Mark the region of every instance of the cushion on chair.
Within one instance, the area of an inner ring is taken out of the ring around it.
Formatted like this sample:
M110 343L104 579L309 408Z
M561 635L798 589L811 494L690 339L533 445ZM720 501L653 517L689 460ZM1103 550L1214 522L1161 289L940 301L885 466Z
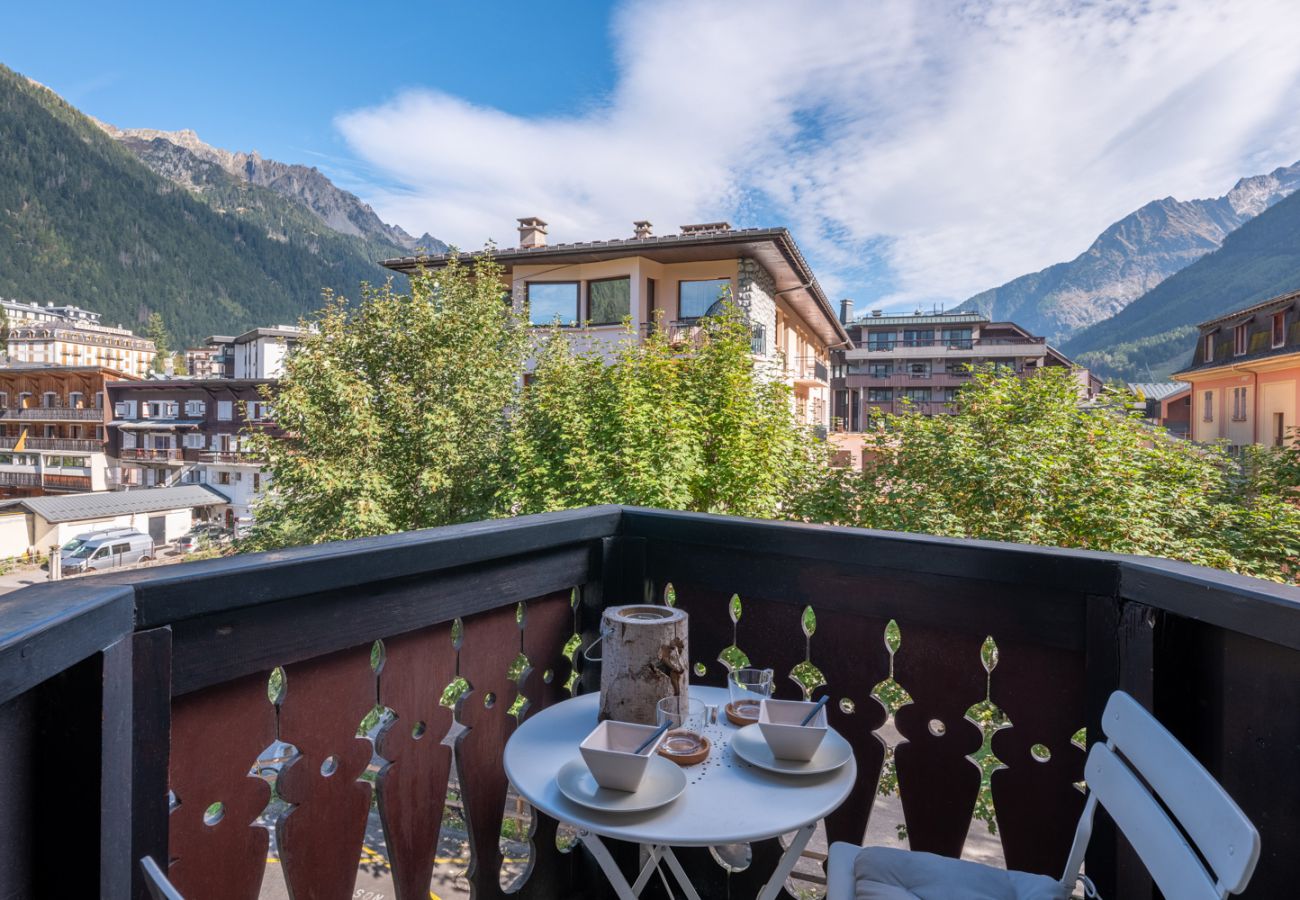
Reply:
M927 853L880 847L856 848L846 844L832 845L827 867L829 886L827 900L1066 900L1070 894L1056 880L1046 876L993 868L976 863ZM845 861L853 851L852 893L844 893L842 886L847 869Z

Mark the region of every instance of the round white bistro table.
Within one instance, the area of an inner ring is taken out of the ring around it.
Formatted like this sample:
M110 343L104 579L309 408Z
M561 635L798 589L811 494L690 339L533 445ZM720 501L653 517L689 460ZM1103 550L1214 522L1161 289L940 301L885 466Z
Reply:
M691 696L718 708L719 721L703 729L713 746L707 761L684 769L688 784L682 795L664 806L640 813L609 813L579 805L560 793L555 774L572 759L580 758L578 744L598 725L599 693L593 693L566 700L527 718L509 739L504 752L505 772L518 793L539 811L578 828L580 839L594 856L621 900L636 899L663 860L690 900L701 900L672 851L673 846L711 846L758 841L795 832L795 836L759 895L759 900L774 900L813 833L817 822L844 802L856 780L856 761L852 758L837 770L819 775L783 775L761 769L739 759L729 742L738 729L727 721L723 709L729 697L725 689L691 685ZM629 884L601 839L614 839L641 844L647 860L634 884Z

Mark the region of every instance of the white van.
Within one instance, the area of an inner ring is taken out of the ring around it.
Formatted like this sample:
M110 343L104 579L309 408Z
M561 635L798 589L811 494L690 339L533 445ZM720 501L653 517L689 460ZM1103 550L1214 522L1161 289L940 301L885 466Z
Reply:
M152 559L155 555L154 541L148 535L135 531L124 534L94 537L63 560L62 569L65 574L79 574L90 571L114 568Z
M77 551L93 540L110 537L131 535L139 533L136 529L128 526L97 529L77 535L60 547L60 555L64 567L66 567L68 559Z

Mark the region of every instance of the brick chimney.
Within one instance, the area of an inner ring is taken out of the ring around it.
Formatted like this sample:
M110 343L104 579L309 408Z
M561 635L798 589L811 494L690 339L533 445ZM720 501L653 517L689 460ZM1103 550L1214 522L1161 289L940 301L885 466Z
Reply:
M853 317L854 304L853 299L845 298L841 300L840 311L840 319L841 323L847 325L852 321Z
M652 222L645 220L634 221L634 239L644 239L652 237Z
M524 249L546 246L547 223L536 217L518 218L520 239L519 248Z

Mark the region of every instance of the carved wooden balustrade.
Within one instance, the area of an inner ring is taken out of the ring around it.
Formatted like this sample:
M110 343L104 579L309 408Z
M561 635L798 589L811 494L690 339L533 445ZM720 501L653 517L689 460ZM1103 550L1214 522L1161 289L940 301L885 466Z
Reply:
M990 702L1006 716L990 747L1002 766L990 778L999 836L1009 866L1059 875L1083 798L1080 729L1097 736L1105 697L1121 686L1153 709L1224 784L1260 828L1265 849L1249 895L1274 896L1293 890L1300 868L1300 590L1180 564L1103 554L613 507L601 507L48 584L0 597L0 896L145 897L140 858L152 857L186 898L256 898L263 887L272 846L291 897L351 898L373 803L398 898L427 898L449 783L458 789L469 841L468 880L475 898L503 895L501 829L509 790L501 764L504 745L519 719L598 683L598 671L580 662L605 604L669 601L690 613L693 674L700 683L723 684L726 664L746 659L778 672L777 696L831 696L831 720L856 748L860 779L849 801L825 823L830 839L862 841L886 758L877 686L889 682L911 698L897 713L894 765L911 848L960 854L982 784L973 757L984 743L971 707ZM521 897L599 896L601 882L582 854L557 850L557 822L535 815L530 824L527 872L510 888ZM680 854L706 896L751 896L781 852L773 840L753 846L751 866L728 875L705 850ZM1107 897L1152 896L1129 848L1102 822L1087 867Z

